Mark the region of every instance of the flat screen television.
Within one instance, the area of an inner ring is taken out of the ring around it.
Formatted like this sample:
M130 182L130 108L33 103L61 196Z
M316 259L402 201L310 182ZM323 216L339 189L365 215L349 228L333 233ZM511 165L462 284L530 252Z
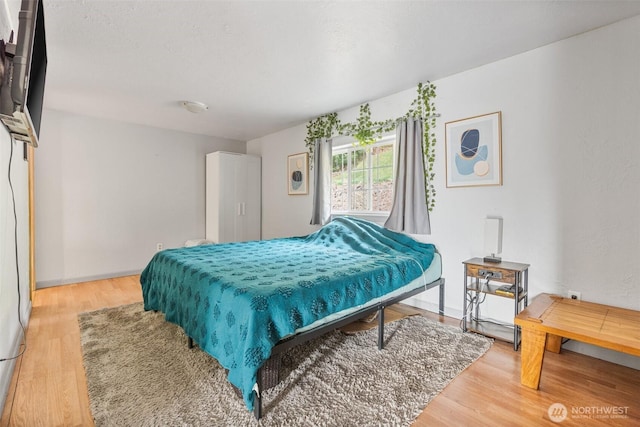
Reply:
M17 139L37 146L40 129L47 65L47 54L44 17L42 0L22 0L19 16L18 36L15 44L10 41L5 48L4 75L0 89L0 118L13 136Z

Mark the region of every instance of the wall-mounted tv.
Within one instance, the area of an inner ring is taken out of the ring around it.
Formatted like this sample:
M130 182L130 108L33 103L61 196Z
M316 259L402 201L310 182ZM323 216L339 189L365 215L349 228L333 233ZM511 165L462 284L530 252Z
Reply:
M47 55L44 17L42 0L22 0L19 16L18 36L15 44L10 41L5 47L4 75L0 89L0 118L15 139L30 143L37 147L40 128L47 64Z

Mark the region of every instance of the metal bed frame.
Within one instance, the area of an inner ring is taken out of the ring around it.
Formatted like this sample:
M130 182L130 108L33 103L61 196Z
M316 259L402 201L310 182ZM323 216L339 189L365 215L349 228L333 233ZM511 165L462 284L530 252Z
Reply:
M427 290L437 287L439 287L439 315L444 315L444 290L445 278L440 278L435 281L394 297L389 298L340 318L320 326L283 339L276 344L272 349L271 356L277 355L297 345L308 341L351 323L368 315L378 312L378 349L382 350L384 346L384 308ZM261 394L262 386L262 374L263 366L258 369L257 378L257 391L254 390L254 416L258 420L262 417L262 398ZM188 336L188 344L189 348L193 348L194 342L192 338Z

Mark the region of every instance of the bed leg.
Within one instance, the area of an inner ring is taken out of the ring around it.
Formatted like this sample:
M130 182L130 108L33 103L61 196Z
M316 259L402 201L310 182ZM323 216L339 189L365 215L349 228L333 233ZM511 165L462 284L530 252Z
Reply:
M378 311L378 350L382 350L384 346L384 307L380 307Z
M262 417L262 401L260 393L262 388L261 385L262 367L258 370L256 384L257 382L257 392L255 389L253 392L254 413L254 417L258 420Z
M254 416L256 420L260 420L262 413L261 403L261 399L259 395L254 390Z
M188 348L191 349L194 347L194 342L192 338L190 337L188 337Z
M445 281L443 278L439 286L439 315L444 316L444 294L445 290L444 285L445 285Z

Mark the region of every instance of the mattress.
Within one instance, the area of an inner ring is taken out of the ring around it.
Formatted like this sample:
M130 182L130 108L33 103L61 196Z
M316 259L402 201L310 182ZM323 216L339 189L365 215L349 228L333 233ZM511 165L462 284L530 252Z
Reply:
M422 287L439 279L442 274L442 262L440 254L436 251L433 261L420 277L416 278L408 284L389 293L383 296L372 299L366 303L347 309L331 314L305 327L297 329L293 335L317 328L333 321L347 316L362 309L373 306L384 300L392 298Z

